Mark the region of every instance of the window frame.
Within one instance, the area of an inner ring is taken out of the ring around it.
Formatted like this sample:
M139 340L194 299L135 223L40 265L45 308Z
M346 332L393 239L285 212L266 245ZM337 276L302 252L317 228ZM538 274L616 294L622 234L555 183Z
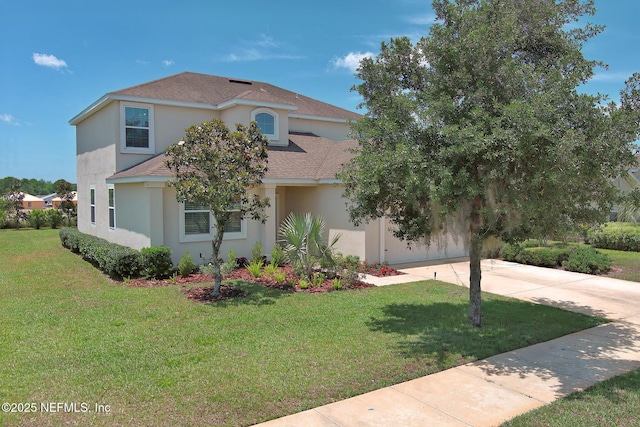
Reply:
M205 210L187 210L185 203L181 202L179 204L179 243L211 241L214 236L213 232L215 221L214 217L209 210L209 220L210 230L208 233L194 234L187 234L185 228L186 223L185 214L190 211L195 212L201 212ZM247 222L245 218L240 219L240 232L224 232L223 241L230 240L247 239ZM235 209L230 212L236 212L240 211Z
M89 195L90 217L90 223L92 226L96 226L96 202L95 204L96 199L95 194L96 190L95 185L90 185L89 190Z
M114 231L116 228L116 217L115 188L113 184L109 184L107 188L108 220L109 230ZM113 224L111 223L113 219Z
M150 104L145 104L129 102L122 102L120 106L120 127L121 143L120 145L121 153L146 154L155 154L154 114L154 106ZM128 128L139 129L148 129L148 147L131 147L127 146L126 131ZM127 126L126 121L126 112L127 108L147 109L149 121L148 126Z
M262 134L272 141L276 141L279 140L279 114L273 110L268 108L261 107L261 108L254 109L251 113L251 120L257 122L256 116L260 114L267 114L273 117L274 121L274 130L273 134L268 134L264 133Z

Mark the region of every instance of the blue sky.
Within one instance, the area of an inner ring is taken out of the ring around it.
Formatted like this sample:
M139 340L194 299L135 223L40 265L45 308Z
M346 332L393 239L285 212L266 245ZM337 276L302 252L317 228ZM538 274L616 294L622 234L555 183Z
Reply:
M185 71L264 81L355 111L360 99L349 89L357 82L353 74L359 58L377 53L381 42L393 37L406 35L417 41L421 35L427 35L433 16L429 0L390 0L301 2L288 0L271 2L248 0L233 2L186 0L91 1L83 0L0 0L0 177L36 178L52 181L62 178L75 183L75 128L68 124L68 120L106 93ZM601 60L610 65L608 70L600 69L584 91L605 93L617 101L625 79L640 68L640 33L637 29L640 6L640 0L596 0L597 13L591 22L607 25L605 32L589 42L582 50L587 58Z

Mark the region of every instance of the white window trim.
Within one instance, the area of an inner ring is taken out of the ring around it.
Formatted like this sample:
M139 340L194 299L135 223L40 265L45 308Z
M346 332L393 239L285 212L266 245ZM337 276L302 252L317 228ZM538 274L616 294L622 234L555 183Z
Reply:
M89 195L89 210L90 222L91 226L95 227L96 225L96 221L97 217L96 212L96 190L95 185L90 185L89 190L90 188ZM93 203L91 203L91 194L93 191ZM92 220L92 216L91 214L93 211L93 222Z
M179 203L179 242L182 243L197 242L210 241L214 238L213 233L214 227L212 226L209 233L197 234L191 234L187 235L185 232L185 203ZM243 218L241 221L241 232L224 232L223 241L245 239L247 238L247 221ZM210 212L210 224L215 224L215 220L212 214Z
M117 223L116 212L115 193L115 189L113 184L111 184L107 186L107 195L108 219L107 217L108 221L109 230L111 231L115 231ZM113 206L109 206L109 190L113 190ZM114 222L112 227L110 223L110 218L111 210L113 210L113 216Z
M279 140L279 114L273 110L268 108L260 107L252 110L251 115L251 120L254 121L256 120L256 115L261 113L265 113L270 115L274 117L274 134L262 134L270 140L275 141Z
M120 107L120 130L121 140L120 149L121 153L142 154L155 154L154 120L154 110L153 105L129 102L121 102ZM149 110L149 148L137 147L126 147L126 122L125 111L126 107L141 108L145 108Z

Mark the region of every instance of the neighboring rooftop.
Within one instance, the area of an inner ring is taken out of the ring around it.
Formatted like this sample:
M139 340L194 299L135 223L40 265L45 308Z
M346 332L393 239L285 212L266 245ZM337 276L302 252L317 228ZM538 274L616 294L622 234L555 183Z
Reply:
M168 103L180 105L199 106L216 109L222 109L237 103L246 103L258 106L272 106L291 110L290 117L298 116L344 120L355 120L361 116L357 113L263 82L246 80L188 72L181 73L138 85L108 93L69 121L71 125L75 125L113 100L126 100L139 99L148 102Z

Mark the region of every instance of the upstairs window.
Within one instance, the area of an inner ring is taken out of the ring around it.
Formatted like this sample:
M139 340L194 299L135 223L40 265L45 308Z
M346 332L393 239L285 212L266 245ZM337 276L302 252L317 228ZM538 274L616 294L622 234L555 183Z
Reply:
M121 131L122 145L121 143L122 152L141 153L154 153L153 124L153 107L149 105L137 104L123 104L121 110L122 132Z
M256 121L256 123L261 133L271 140L279 140L279 118L278 113L268 109L264 108L260 108L252 111L252 120Z

